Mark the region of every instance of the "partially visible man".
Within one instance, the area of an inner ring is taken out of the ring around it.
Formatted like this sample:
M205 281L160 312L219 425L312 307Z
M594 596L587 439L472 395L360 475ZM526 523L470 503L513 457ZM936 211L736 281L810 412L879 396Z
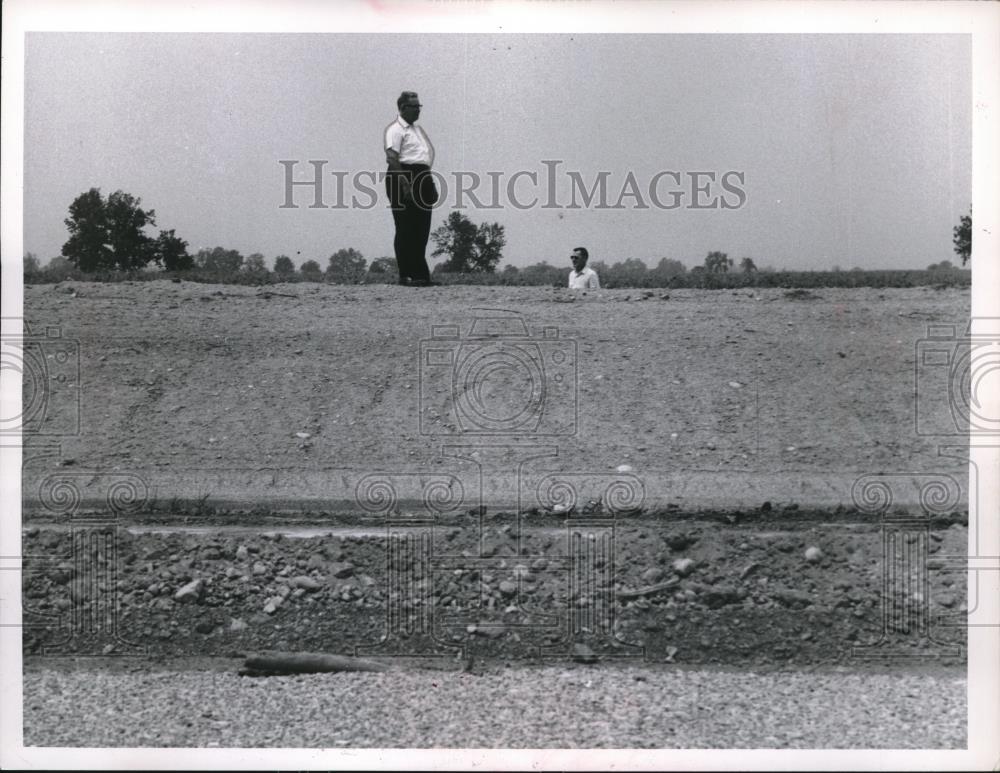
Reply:
M573 269L569 275L568 287L571 289L600 289L599 279L597 274L593 269L585 267L589 258L589 254L586 248L579 247L574 249L571 258Z
M427 286L432 284L426 259L426 247L430 232L431 208L438 200L438 193L430 172L434 157L434 149L425 132L416 123L420 115L421 104L416 92L403 91L397 100L398 118L387 126L384 133L384 145L388 167L386 189L392 211L395 229L394 247L401 285Z

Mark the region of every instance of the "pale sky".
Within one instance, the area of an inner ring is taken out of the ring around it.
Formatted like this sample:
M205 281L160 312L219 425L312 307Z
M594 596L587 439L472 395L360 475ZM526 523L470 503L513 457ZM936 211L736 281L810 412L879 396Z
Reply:
M490 199L487 171L502 174L503 186L519 169L540 174L537 189L523 179L516 189L522 200L546 196L544 160L560 160L557 200L569 204L568 171L577 171L589 186L603 169L613 204L631 171L643 191L657 172L742 171L747 202L739 209L636 209L630 197L624 210L515 208L465 211L475 222L494 221L506 226L505 263L524 265L542 260L567 265L571 247L587 245L594 260L674 258L694 267L713 249L780 269L919 268L954 256L951 230L971 203L971 39L962 35L643 35L543 34L525 35L28 33L26 63L24 249L47 261L68 237L63 222L72 198L91 187L126 190L156 211L158 228L175 229L192 251L217 245L252 253L321 262L340 247L355 247L370 260L392 253L393 222L381 199L373 209L310 209L311 193L297 189L299 209L280 209L285 193L282 159L297 159L300 178L312 175L307 159L327 160L326 204L335 204L334 172L383 171L382 130L396 116L395 99L404 88L418 91L424 107L420 122L436 147L435 168L452 184L456 170L483 175L480 199ZM668 202L669 177L661 183L660 198ZM438 209L432 223L439 226L449 210ZM716 185L711 193L734 199Z

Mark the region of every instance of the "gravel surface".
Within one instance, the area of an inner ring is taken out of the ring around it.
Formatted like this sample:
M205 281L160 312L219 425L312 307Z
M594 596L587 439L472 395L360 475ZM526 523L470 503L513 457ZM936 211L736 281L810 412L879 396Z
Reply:
M902 673L849 672L845 670L753 672L678 669L519 667L478 674L425 670L255 678L217 671L124 673L93 670L28 670L24 677L24 743L29 746L218 747L757 748L961 748L966 744L966 681L960 669Z

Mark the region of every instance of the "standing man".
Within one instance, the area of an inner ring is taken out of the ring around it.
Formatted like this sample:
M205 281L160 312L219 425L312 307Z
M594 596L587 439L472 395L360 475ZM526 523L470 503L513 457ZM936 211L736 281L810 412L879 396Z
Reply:
M597 273L592 269L585 267L589 258L589 254L586 248L579 247L574 249L571 258L573 269L569 275L568 287L571 289L600 289L599 279Z
M388 167L386 189L392 211L395 229L394 248L399 274L399 283L412 286L427 286L432 284L426 259L426 249L431 223L431 207L438 201L438 192L430 172L434 157L434 149L425 132L415 124L419 118L421 106L416 92L403 91L397 100L399 117L385 128L384 145Z

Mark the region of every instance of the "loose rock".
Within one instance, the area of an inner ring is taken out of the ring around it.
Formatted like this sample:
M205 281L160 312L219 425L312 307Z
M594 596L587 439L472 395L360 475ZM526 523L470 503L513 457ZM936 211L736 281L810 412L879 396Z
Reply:
M598 657L588 645L579 642L574 644L573 651L573 659L578 662L585 663L595 663L598 661Z
M682 550L693 544L697 539L685 533L676 533L665 536L665 540L671 549L677 551Z
M791 589L775 589L770 592L770 596L781 603L787 606L805 606L812 603L813 600L811 595L804 592Z
M740 576L741 580L745 578L756 569L757 569L759 565L756 561L748 565L741 571Z
M695 567L695 560L688 558L682 558L674 561L672 565L674 572L683 577L687 576L693 572Z
M742 599L742 595L737 588L725 585L718 585L709 588L701 597L702 602L710 608L718 608L730 604L738 603Z
M815 546L811 546L805 550L805 559L811 563L817 563L822 560L824 555L821 549Z
M198 578L181 587L174 595L174 600L180 602L196 602L200 596L203 586L203 580Z
M320 589L321 583L311 577L302 575L304 576L298 576L291 579L291 584L298 588L310 591L315 591Z
M342 579L351 577L354 573L354 566L348 562L334 562L328 567L331 573L335 578Z
M664 576L664 571L659 567L651 567L646 569L641 576L643 581L648 584L654 584L660 582Z

